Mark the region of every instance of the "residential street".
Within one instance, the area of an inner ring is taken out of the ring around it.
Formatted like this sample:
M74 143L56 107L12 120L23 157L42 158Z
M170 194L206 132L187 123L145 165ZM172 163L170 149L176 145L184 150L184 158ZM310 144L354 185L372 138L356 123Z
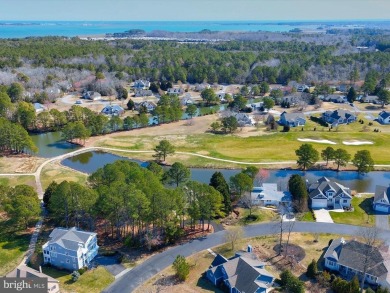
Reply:
M176 256L180 254L186 257L206 249L225 243L224 235L227 231L220 231L210 235L205 239L194 240L194 241L168 249L163 252L153 256L124 275L109 286L102 292L109 293L126 293L131 292L150 278L157 274L172 264ZM333 233L343 235L357 235L362 228L357 226L338 224L328 223L296 222L293 231L296 232L323 233ZM245 233L245 237L252 237L256 236L269 235L277 233L279 223L275 222L263 224L251 225L243 227ZM390 245L390 231L380 230L379 237Z
M375 215L376 219L376 227L380 229L389 230L389 215L387 214L377 214Z

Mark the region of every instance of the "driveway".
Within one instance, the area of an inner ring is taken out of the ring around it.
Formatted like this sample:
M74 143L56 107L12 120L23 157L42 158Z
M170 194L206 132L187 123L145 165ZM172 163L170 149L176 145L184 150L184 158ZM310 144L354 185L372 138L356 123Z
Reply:
M146 281L172 264L177 255L182 255L186 257L190 256L196 253L218 245L226 243L225 236L226 231L221 231L210 235L205 239L198 239L186 244L169 248L162 252L154 255L149 258L142 263L123 275L103 291L107 293L115 293L132 292ZM354 236L359 234L362 228L358 226L339 224L305 222L296 222L293 228L293 232L320 233L331 233L343 235L350 235ZM276 234L279 227L276 222L270 223L250 225L243 227L245 237L251 237L267 235L272 235ZM390 230L379 230L379 238L390 244Z
M96 264L105 267L114 277L121 273L122 272L126 269L121 263L120 265L118 258L114 256L109 256L111 257L99 255L94 258L95 265Z
M389 215L387 214L377 214L375 215L376 219L376 227L381 229L388 230L389 230Z
M318 209L320 210L313 210L314 215L316 219L316 222L330 223L334 223L330 215L328 210L322 209Z

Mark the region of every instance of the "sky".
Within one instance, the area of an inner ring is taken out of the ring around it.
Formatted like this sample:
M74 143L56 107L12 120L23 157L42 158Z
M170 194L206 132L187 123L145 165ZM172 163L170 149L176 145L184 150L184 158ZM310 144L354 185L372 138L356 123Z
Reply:
M390 0L0 0L0 21L9 20L40 20L109 21L115 21L169 20L173 21L178 20L202 21L207 20L255 20L259 21L278 20L346 20L373 19L390 20Z

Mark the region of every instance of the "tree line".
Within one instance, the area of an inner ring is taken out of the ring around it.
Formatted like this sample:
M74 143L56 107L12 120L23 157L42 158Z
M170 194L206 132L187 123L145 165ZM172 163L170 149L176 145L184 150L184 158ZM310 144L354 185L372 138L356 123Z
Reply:
M103 222L106 232L116 238L124 240L129 246L148 245L154 245L151 243L168 243L173 242L183 234L185 225L189 225L192 229L198 221L204 230L208 229L211 220L225 215L230 207L226 207L223 196L219 190L225 191L221 188L217 189L209 185L189 180L189 169L179 163L175 163L170 170L164 171L162 167L152 161L147 168L142 168L136 163L128 161L118 161L114 163L106 165L89 176L87 186L65 181L59 184L52 182L45 192L44 203L48 207L49 215L58 223L65 226L76 226L91 230L95 228L98 222Z
M314 166L320 157L320 153L310 144L302 144L295 152L298 158L297 161L298 166L304 170ZM335 150L331 147L328 147L321 152L321 157L325 160L327 165L329 161L333 161L337 168L338 172L341 166L346 166L351 159L351 155L344 149L339 148ZM358 173L367 173L373 170L374 166L374 161L371 156L370 152L367 150L361 150L356 152L352 159L352 163L357 169Z

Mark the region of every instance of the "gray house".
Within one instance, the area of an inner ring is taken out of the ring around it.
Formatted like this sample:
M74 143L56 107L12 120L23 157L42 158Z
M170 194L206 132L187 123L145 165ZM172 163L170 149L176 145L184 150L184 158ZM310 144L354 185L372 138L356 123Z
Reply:
M347 101L347 100L346 96L340 95L332 95L334 94L326 96L323 100L328 102L339 103L346 103Z
M148 89L150 86L150 82L146 80L136 80L133 85L133 88L138 89Z
M101 94L97 92L92 91L88 91L84 93L82 97L85 99L92 100L92 101L99 100L102 98Z
M167 94L172 95L181 95L185 92L184 91L182 88L170 88L167 90Z
M292 200L292 196L290 192L286 191L279 191L276 183L263 183L262 186L257 187L253 187L252 191L250 193L252 204L255 205L265 206L270 205L277 207L279 207L279 205L290 206Z
M373 202L373 209L376 211L380 212L389 213L390 211L390 200L389 195L390 197L390 187L388 186L381 186L377 185L376 187L375 194Z
M146 97L154 95L152 94L154 93L150 90L144 89L136 89L135 92L135 97Z
M369 96L364 96L360 101L364 103L367 103L380 104L380 102L378 96L373 96L367 95Z
M280 125L292 127L301 126L305 125L306 121L305 115L302 113L288 113L284 111L281 115L279 120L278 122Z
M311 200L311 206L313 209L324 208L340 209L344 207L350 207L352 198L350 189L336 182L332 181L325 177L322 177L316 182L308 186L309 196Z
M236 253L234 257L227 259L221 255L218 254L215 258L210 267L206 272L207 277L216 287L222 283L224 283L229 288L229 292L234 293L247 293L251 292L262 293L269 292L272 288L275 277L265 269L265 264L259 261L256 255L251 252L251 246L248 246L248 252L242 252Z
M379 123L384 124L390 124L390 112L384 110L382 111L378 114L378 118L377 119Z
M332 125L332 126L336 126L340 124L348 124L356 121L357 119L356 115L355 115L349 111L341 109L336 110L332 111L327 111L322 114L322 120Z
M92 232L87 232L78 230L74 227L70 229L60 228L54 229L49 236L49 241L42 246L43 255L45 264L50 264L56 267L71 270L77 270L81 268L89 266L93 258L97 255L99 247L97 244L97 234Z
M109 115L118 116L124 113L124 109L121 106L117 105L108 105L104 107L101 112L102 113L106 115Z
M331 270L338 271L342 277L348 280L352 279L356 274L361 281L363 277L364 268L367 254L369 254L367 271L365 275L365 282L374 285L383 285L387 284L386 277L387 279L388 270L386 267L384 258L377 247L372 247L368 245L354 240L346 241L342 238L339 238L332 241L324 256L325 263L325 267Z

